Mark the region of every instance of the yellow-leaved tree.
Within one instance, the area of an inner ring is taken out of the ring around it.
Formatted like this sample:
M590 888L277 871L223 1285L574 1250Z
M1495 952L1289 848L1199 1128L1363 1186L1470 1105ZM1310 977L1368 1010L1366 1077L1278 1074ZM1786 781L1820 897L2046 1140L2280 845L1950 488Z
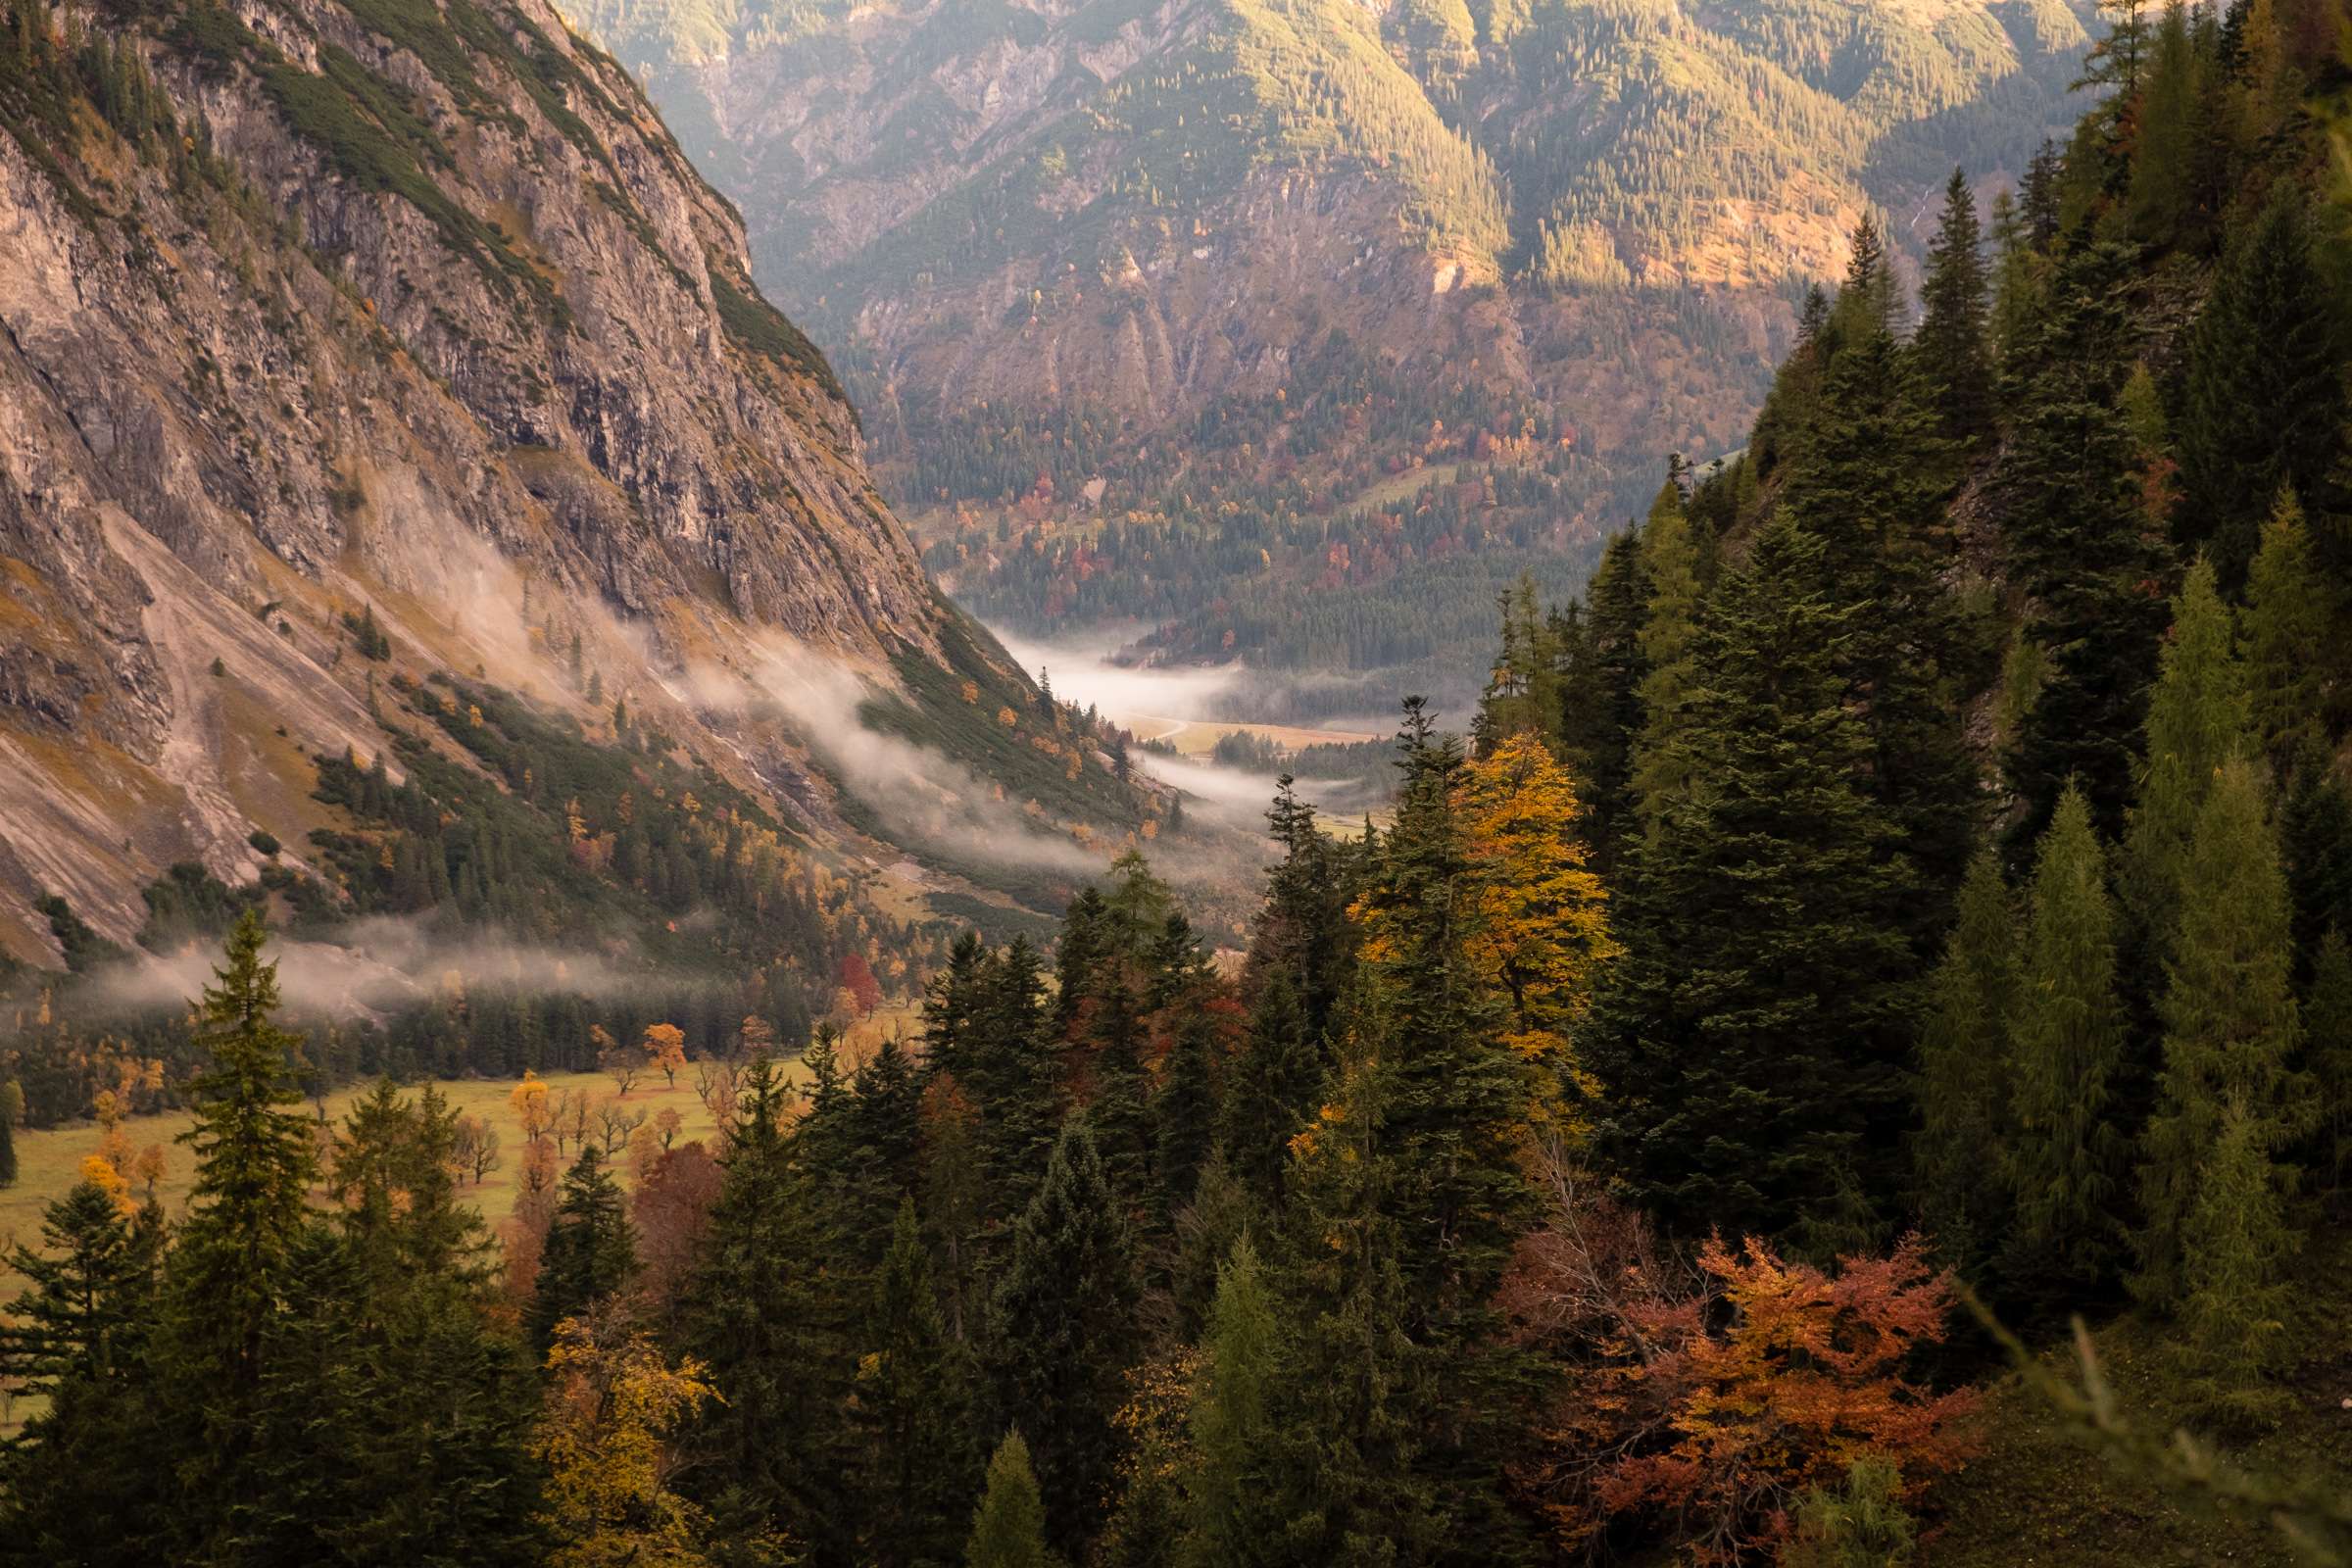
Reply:
M1569 1088L1576 1078L1570 1034L1589 1006L1600 967L1622 950L1608 933L1605 888L1586 863L1587 853L1575 827L1582 808L1570 774L1536 734L1526 731L1503 739L1484 758L1467 764L1455 800L1475 884L1467 953L1510 1002L1506 1041L1528 1069L1532 1121L1538 1131L1566 1125Z

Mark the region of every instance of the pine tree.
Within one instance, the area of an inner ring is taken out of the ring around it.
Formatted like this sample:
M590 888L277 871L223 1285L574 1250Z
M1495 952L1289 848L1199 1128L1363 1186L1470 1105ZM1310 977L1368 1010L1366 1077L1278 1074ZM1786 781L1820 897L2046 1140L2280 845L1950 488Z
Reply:
M2185 236L2196 217L2197 107L2205 91L2202 61L2193 43L2186 7L2181 0L2167 0L2149 51L2146 90L2137 111L2138 135L2133 149L2126 213L2133 236L2152 246L2167 247Z
M2122 1147L2109 1113L2124 1049L2116 977L2114 915L2106 886L2105 859L2083 792L2071 787L2061 798L2039 848L2032 887L2017 1008L2011 1024L2010 1110L2005 1172L2017 1212L2003 1259L2003 1272L2029 1290L2064 1301L2100 1282L2112 1257Z
M1766 528L1745 565L1727 568L1701 623L1688 746L1700 787L1675 805L1617 907L1617 935L1627 948L1601 997L1583 1063L1597 1079L1593 1109L1596 1149L1636 1200L1676 1228L1769 1234L1833 1213L1844 1192L1886 1192L1905 1105L1900 1075L1911 1033L1901 977L1910 964L1894 916L1900 881L1885 856L1887 827L1859 785L1870 742L1838 672L1849 616L1822 595L1824 543L1784 518Z
M1990 1156L2001 1145L2009 1123L2007 1096L2012 1067L2009 1029L2019 1004L2020 979L2013 911L1996 857L1984 850L1974 859L1959 898L1957 922L1932 983L1919 1053L1919 1093L1922 1127L1914 1146L1923 1225L1944 1257L1966 1271L1984 1260L2006 1221L2009 1196L1998 1161Z
M2328 631L2335 606L2316 564L2301 509L2291 489L2279 493L2249 571L2246 608L2241 620L2241 648L2255 731L2276 771L2283 778L2306 747L2324 741L2333 682L2341 677L2342 656L2331 649Z
M2156 1306L2176 1306L2186 1289L2187 1234L2227 1114L2233 1106L2251 1122L2247 1133L2265 1163L2291 1136L2289 1065L2302 1034L2293 988L2287 891L2258 763L2241 758L2225 764L2199 815L2188 861L2188 882L2200 895L2184 903L2171 954L2161 1013L2165 1031L2158 1106L2142 1137L2138 1184L2144 1222L2137 1234L2140 1264L2133 1290Z
M1468 1323L1484 1310L1530 1197L1515 1152L1526 1099L1517 1064L1502 1038L1504 1021L1474 955L1479 889L1457 805L1466 768L1456 742L1437 734L1419 698L1407 698L1401 734L1403 779L1395 817L1353 914L1365 933L1359 980L1364 992L1353 1024L1390 1060L1391 1092L1383 1116L1384 1148L1408 1175L1395 1196L1400 1227L1427 1243L1407 1259L1407 1290L1432 1322Z
M2316 742L2307 745L2297 760L2280 823L2280 835L2292 911L2293 942L2299 970L2308 972L2324 937L2329 930L2352 931L2352 795L2324 745Z
M2153 592L2162 563L2143 535L2133 441L2120 414L2118 395L2129 358L2131 330L2121 292L2132 259L2119 246L2098 242L2072 253L2053 286L2053 302L2015 356L2003 399L2012 412L2012 432L1993 482L2002 509L2008 572L2032 597L2026 633L2039 649L2045 674L2004 767L2023 804L2011 840L2022 847L2037 839L2068 782L2080 783L2102 833L2121 827L2161 619L2161 602Z
M308 1219L307 1194L317 1169L312 1131L305 1117L286 1108L301 1102L290 1065L300 1040L272 1022L280 1002L275 966L260 958L267 932L257 911L247 910L227 937L224 959L198 1002L198 1038L213 1063L194 1083L195 1124L180 1138L196 1154L190 1212L173 1247L153 1358L162 1383L151 1395L152 1419L174 1450L179 1486L163 1500L174 1553L201 1559L230 1553L265 1502L260 1476L284 1458L262 1449L258 1413L272 1342L271 1330Z
M1692 673L1690 651L1701 600L1697 555L1680 485L1670 479L1654 502L1640 537L1643 573L1649 583L1649 597L1639 640L1645 672L1640 687L1640 706L1645 721L1632 760L1631 793L1645 833L1652 834L1669 799L1689 782L1682 772L1687 756L1673 744L1683 719L1681 703Z
M594 1143L586 1143L563 1182L555 1213L542 1252L540 1268L526 1321L534 1348L543 1353L554 1342L556 1326L564 1319L579 1316L620 1289L636 1269L635 1245L618 1185Z
M2186 1338L2207 1373L2225 1386L2243 1389L2291 1355L2284 1320L2292 1294L2284 1273L2298 1239L2286 1223L2284 1174L2273 1161L2276 1120L2252 1109L2240 1094L2225 1102L2181 1231L2183 1298L2180 1316Z
M1592 651L1590 676L1564 685L1562 733L1569 755L1583 757L1593 815L1591 831L1596 868L1606 878L1636 819L1632 782L1634 752L1645 722L1641 694L1649 671L1641 639L1651 592L1637 534L1630 530L1611 539L1589 585L1585 615Z
M2231 611L2219 595L2213 566L2201 558L2191 568L2175 603L2173 633L2162 652L2158 677L2147 706L2145 760L2137 768L2136 795L2123 853L2121 887L2125 903L2160 961L2179 920L2185 890L2191 839L2215 780L2226 763L2252 754L2252 737L2244 676L2236 659Z
M1963 454L1979 447L1992 434L1995 412L1992 360L1988 342L1989 283L1975 197L1963 170L1953 170L1936 234L1930 246L1922 294L1922 318L1910 345L1912 362L1942 438Z
M2334 303L2316 263L2311 223L2296 181L2281 181L2258 218L2234 235L2187 341L2178 443L2182 490L2175 529L2184 544L2203 544L2213 556L2224 589L2234 592L2243 583L2263 526L2282 486L2317 496L2337 459L2348 410L2340 372L2339 330Z
M858 1462L856 1476L867 1559L883 1568L945 1568L956 1560L960 1543L956 1522L964 1516L978 1477L971 1442L971 1386L963 1349L949 1337L932 1286L929 1265L912 1200L902 1201L893 1229L891 1250L876 1282L857 1382Z
M1195 1459L1184 1481L1184 1536L1178 1559L1189 1568L1216 1568L1257 1560L1268 1525L1258 1494L1257 1477L1268 1443L1271 1389L1282 1350L1274 1300L1261 1272L1255 1250L1245 1236L1218 1270L1217 1289L1203 1345L1203 1363L1193 1390L1189 1420Z
M784 1526L802 1541L833 1545L848 1522L823 1478L836 1472L836 1420L848 1394L841 1381L848 1307L842 1274L827 1268L845 1250L815 1178L799 1166L787 1119L791 1091L771 1060L761 1055L746 1071L736 1121L725 1142L724 1181L710 1215L700 1267L687 1291L683 1311L685 1348L702 1363L719 1396L701 1426L712 1461L705 1502L726 1530L754 1536Z
M1056 1139L1042 1184L1015 1225L994 1302L993 1371L1000 1412L1020 1415L1040 1436L1033 1454L1057 1547L1073 1557L1100 1527L1115 1450L1110 1418L1123 1399L1123 1375L1134 1358L1137 1283L1130 1235L1094 1141L1083 1120L1072 1120Z
M9 1268L27 1283L0 1320L0 1372L29 1397L52 1396L65 1380L97 1385L125 1376L145 1328L151 1301L153 1256L138 1246L131 1226L110 1192L85 1179L43 1208L40 1250L17 1244L6 1257ZM35 1417L29 1439L41 1442L40 1418Z
M1016 1428L1003 1438L989 1463L984 1494L975 1514L964 1556L965 1568L1058 1568L1059 1560L1048 1545L1045 1531L1046 1512L1038 1483L1032 1471L1029 1450Z

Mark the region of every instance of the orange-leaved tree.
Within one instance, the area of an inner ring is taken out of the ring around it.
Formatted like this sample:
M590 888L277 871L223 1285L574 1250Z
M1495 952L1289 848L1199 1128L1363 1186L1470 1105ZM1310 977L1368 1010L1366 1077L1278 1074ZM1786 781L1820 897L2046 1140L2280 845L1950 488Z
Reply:
M1856 1459L1875 1459L1891 1468L1906 1495L1927 1476L1958 1467L1974 1448L1975 1391L1936 1392L1912 1378L1913 1352L1944 1339L1955 1298L1951 1275L1932 1269L1919 1238L1905 1238L1887 1255L1844 1257L1834 1272L1782 1258L1770 1245L1750 1238L1739 1250L1712 1237L1686 1271L1655 1245L1642 1219L1555 1158L1550 1165L1552 1213L1523 1244L1498 1298L1523 1342L1562 1349L1571 1366L1513 1477L1571 1544L1590 1541L1614 1518L1635 1514L1672 1532L1695 1563L1730 1566L1773 1549L1789 1535L1793 1503L1810 1488L1836 1489Z
M1608 934L1603 884L1589 868L1576 824L1582 810L1571 776L1537 735L1523 732L1500 741L1487 756L1466 765L1455 799L1475 886L1467 955L1511 1003L1504 1040L1530 1069L1532 1117L1539 1128L1560 1122L1575 1070L1569 1036L1588 1009L1599 969L1621 950Z
M670 1086L674 1088L675 1075L686 1063L684 1036L681 1029L665 1021L647 1025L643 1038L644 1051L651 1065L663 1073Z

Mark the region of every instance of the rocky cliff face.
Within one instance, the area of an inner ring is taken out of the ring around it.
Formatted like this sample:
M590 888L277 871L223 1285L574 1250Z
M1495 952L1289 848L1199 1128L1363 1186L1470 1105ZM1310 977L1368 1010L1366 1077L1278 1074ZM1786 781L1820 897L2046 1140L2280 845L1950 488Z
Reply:
M165 864L194 857L234 881L260 863L246 838L259 825L294 846L316 821L309 755L381 749L374 683L443 668L527 690L594 724L617 696L765 791L793 781L821 796L787 722L760 729L712 685L795 661L839 662L890 684L895 660L940 661L944 610L863 468L857 420L823 360L752 284L741 220L696 173L625 72L536 0L254 0L61 11L16 0L0 59L0 934L20 956L55 961L32 899L53 891L117 939L138 924L137 890ZM363 624L389 637L389 660L359 657Z

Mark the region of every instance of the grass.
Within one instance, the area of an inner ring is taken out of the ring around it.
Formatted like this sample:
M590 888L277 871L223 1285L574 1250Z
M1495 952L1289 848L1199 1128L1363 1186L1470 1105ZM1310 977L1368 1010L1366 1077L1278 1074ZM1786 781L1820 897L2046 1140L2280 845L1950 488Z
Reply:
M16 1132L21 1175L16 1185L0 1190L0 1251L16 1242L38 1248L42 1209L75 1184L81 1159L97 1151L101 1133L93 1122L57 1129ZM499 1134L501 1164L478 1185L468 1176L463 1179L463 1193L492 1224L506 1216L513 1205L514 1172L523 1139L508 1099L512 1081L458 1080L435 1085L461 1114L485 1115ZM191 1125L192 1115L184 1111L126 1118L122 1127L133 1150L162 1146L168 1162L159 1193L168 1213L176 1219L183 1213L193 1172L189 1152L172 1141ZM713 1139L715 1123L695 1094L691 1065L671 1088L656 1073L641 1079L625 1100L630 1107L648 1110L649 1122L663 1109L676 1109L682 1120L679 1141ZM602 1072L549 1074L550 1092L584 1090L594 1103L614 1094L614 1082ZM355 1100L372 1086L361 1083L330 1094L324 1102L328 1119L338 1125ZM23 1282L12 1270L0 1265L0 1302L12 1298Z
M1931 1524L1917 1560L1927 1568L2162 1568L2178 1564L2233 1564L2287 1568L2302 1561L2269 1519L2249 1510L2226 1510L2125 1467L2086 1445L2056 1411L2013 1375L1995 1383L1987 1397L1984 1449L1970 1466L1931 1491L1922 1512ZM2276 1410L2261 1428L2210 1436L2233 1463L2256 1475L2312 1480L2339 1494L2352 1495L2352 1326L2344 1309L2352 1276L2352 1233L2322 1231L2304 1255L2296 1319L2289 1326L2300 1361L2276 1383ZM2101 1328L2096 1336L2100 1361L2125 1414L2136 1429L2164 1435L2184 1426L2204 1437L2199 1396L2167 1333L2143 1319L2126 1316Z

